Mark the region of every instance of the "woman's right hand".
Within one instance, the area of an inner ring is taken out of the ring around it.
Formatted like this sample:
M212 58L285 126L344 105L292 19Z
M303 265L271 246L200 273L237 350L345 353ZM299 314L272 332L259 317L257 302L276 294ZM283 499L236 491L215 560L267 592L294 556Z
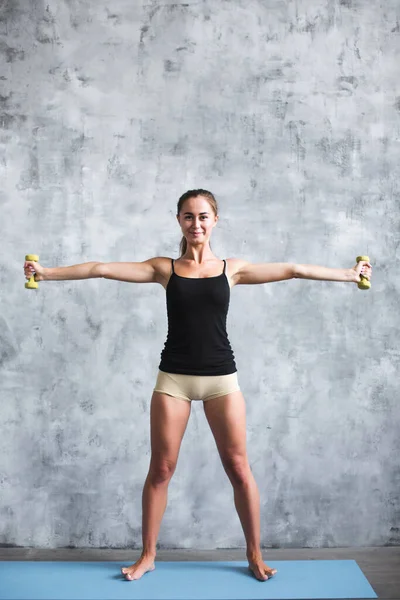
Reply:
M25 261L24 266L25 277L29 280L34 274L34 280L38 282L44 280L44 275L45 269L38 262L32 261Z

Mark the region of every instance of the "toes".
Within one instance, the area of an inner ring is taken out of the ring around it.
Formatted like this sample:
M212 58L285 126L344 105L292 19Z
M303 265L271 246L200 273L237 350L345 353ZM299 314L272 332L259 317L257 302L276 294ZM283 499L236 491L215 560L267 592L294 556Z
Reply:
M132 579L132 575L129 573L129 569L127 568L121 568L121 571L123 575L124 575L127 580L131 580Z
M268 580L268 575L264 571L259 568L257 568L255 569L250 567L250 565L249 564L248 568L258 580L263 581Z
M264 581L268 579L268 577L267 573L262 570L258 569L257 572L257 579Z

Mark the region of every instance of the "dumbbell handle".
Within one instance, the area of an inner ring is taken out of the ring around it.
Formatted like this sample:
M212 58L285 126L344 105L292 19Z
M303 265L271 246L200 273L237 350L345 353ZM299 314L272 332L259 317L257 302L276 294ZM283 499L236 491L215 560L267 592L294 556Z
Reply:
M34 280L34 275L31 276L29 280L25 283L25 288L28 289L36 289L40 286L38 286L38 282ZM25 257L26 262L27 261L31 261L38 262L39 260L39 255L29 254L28 253Z
M369 282L368 278L361 274L360 275L361 280L362 281L358 282L358 288L362 290L365 290L370 289L371 285L370 280ZM356 262L365 261L370 262L370 260L368 256L359 256L356 258Z

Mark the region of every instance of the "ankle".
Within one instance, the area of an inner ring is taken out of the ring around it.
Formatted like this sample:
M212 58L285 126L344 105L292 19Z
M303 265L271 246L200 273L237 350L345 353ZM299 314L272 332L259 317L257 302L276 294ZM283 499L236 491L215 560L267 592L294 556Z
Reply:
M262 556L262 552L260 548L256 548L258 549L254 549L248 550L246 552L246 556L248 559L249 560L255 560Z
M147 550L143 550L142 553L142 558L150 558L155 559L156 557L156 551Z

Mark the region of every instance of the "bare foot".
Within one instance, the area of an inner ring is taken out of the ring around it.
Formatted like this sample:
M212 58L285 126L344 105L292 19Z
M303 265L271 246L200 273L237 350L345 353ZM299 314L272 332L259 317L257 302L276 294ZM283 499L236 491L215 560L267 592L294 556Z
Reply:
M270 578L277 573L277 569L273 569L267 566L263 561L262 556L258 556L260 557L248 558L249 566L249 570L251 570L257 579L261 581L264 581Z
M156 557L150 556L142 555L136 563L129 567L125 568L121 568L122 575L125 575L125 579L130 581L139 579L147 572L155 570L154 559Z

